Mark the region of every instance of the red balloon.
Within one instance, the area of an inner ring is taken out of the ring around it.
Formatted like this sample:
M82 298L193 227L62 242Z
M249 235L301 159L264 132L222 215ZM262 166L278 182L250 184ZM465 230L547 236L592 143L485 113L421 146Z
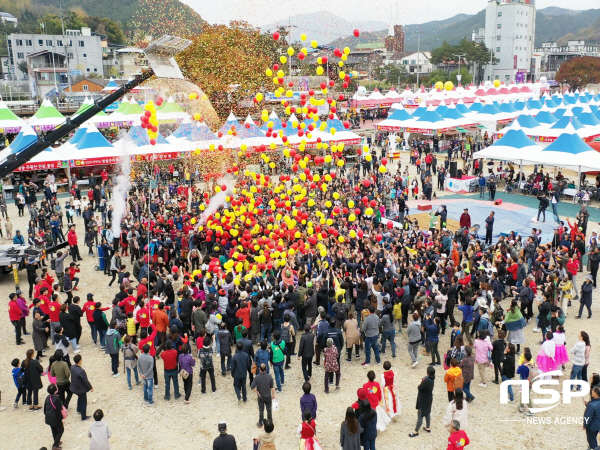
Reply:
M156 140L154 139L150 139L150 143L151 145L155 145L156 144Z
M359 37L360 35L360 33L358 29L355 29L353 33L355 37Z
M388 159L384 157L381 161L382 165L385 165L383 166L387 165L388 161Z
M377 204L376 200L371 200L370 202L370 206L373 208L377 206Z
M358 230L357 234L359 238L361 238L362 239L364 235L364 232L362 230Z
M177 273L179 271L179 267L177 266L173 266L172 268L172 272L175 273Z
M393 224L392 221L388 221L386 226L387 226L388 229L392 229L393 228Z
M366 179L365 180L364 179L362 183L363 185L363 186L368 188L369 187L371 183L370 184L370 180Z
M355 215L360 215L360 211L361 212L359 208L355 208L354 211Z
M221 186L222 191L227 191L227 187L225 184Z
M152 114L151 111L147 111L149 110L145 111L145 113L144 113L146 117L151 117Z
M344 89L347 89L349 85L348 82L344 81L342 85Z
M280 33L276 31L273 33L273 37L276 41L277 40L280 38Z
M383 237L379 232L376 236L376 240L378 241L382 241Z
M344 121L343 124L346 129L350 128L350 122L348 121Z
M304 60L305 56L306 55L302 52L301 51L298 55L298 59L303 60Z

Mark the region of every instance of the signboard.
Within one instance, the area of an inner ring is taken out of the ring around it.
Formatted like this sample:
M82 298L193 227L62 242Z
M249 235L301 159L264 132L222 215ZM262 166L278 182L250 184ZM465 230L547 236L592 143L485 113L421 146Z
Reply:
M83 72L81 70L77 69L73 69L69 71L72 77L81 76L83 76Z
M27 163L14 170L20 172L25 171L46 170L66 168L67 167L66 162L62 161L51 161L53 162L33 163Z

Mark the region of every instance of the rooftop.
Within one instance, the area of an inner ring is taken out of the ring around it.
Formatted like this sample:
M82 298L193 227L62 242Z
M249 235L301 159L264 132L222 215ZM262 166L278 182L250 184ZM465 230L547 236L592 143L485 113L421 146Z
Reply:
M355 49L359 50L372 49L383 49L385 48L385 44L380 42L376 42L372 43L364 43L356 45Z

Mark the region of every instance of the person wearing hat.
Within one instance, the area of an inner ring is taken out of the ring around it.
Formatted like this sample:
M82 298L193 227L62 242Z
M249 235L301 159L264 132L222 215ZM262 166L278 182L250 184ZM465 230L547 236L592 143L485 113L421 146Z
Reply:
M461 215L459 222L460 227L466 229L470 229L471 227L471 218L468 212L468 208L464 208L463 212Z
M580 303L579 314L574 318L579 319L582 317L584 306L587 307L588 313L588 319L592 318L591 304L592 306L592 296L593 286L592 284L593 278L591 274L588 274L585 279L581 287Z
M227 425L225 421L222 421L218 424L219 436L213 440L213 450L237 450L237 446L236 441L234 436L227 434Z

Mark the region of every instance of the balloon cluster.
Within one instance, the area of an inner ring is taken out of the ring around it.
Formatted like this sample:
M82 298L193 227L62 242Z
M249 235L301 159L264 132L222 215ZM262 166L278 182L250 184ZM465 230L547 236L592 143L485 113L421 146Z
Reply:
M155 146L156 142L156 138L158 137L158 122L156 114L156 110L155 105L153 101L149 101L145 106L145 110L143 115L141 117L141 126L147 130L147 133L150 139L150 144ZM156 106L161 106L163 99L162 97L159 97L156 102Z
M290 124L296 130L296 135L301 138L298 148L301 153L306 149L307 139L312 139L314 130L327 131L332 135L336 134L336 128L332 127L327 130L327 122L321 122L319 118L319 108L328 105L328 118L333 121L337 112L337 102L346 99L343 93L336 98L329 94L329 90L335 86L335 80L329 78L329 73L325 74L328 79L320 83L320 92L310 88L307 93L303 92L296 97L293 90L294 83L291 78L286 84L285 77L285 64L295 55L301 61L305 59L309 50L303 46L298 52L292 47L288 47L287 55L281 55L278 62L265 70L266 76L270 78L274 85L273 96L281 101L287 115L300 114L307 120L302 122L294 121ZM290 146L289 133L284 133L284 130L274 130L274 123L269 118L269 111L262 109L261 119L267 126L266 137L280 138L284 146ZM335 57L339 58L338 65L342 68L351 50L347 47L342 50L337 47L333 52ZM328 64L329 60L328 56L319 56L316 61L317 65L315 72L317 76L322 76L324 72L324 65ZM348 87L352 77L357 76L357 72L347 73L340 71L338 75L344 88ZM255 104L260 104L265 98L262 92L257 92L253 99ZM317 149L328 148L328 145L317 138ZM277 31L272 34L274 40L279 40L281 36ZM312 48L318 48L318 42L313 39L310 43ZM343 145L336 147L332 146L332 151L343 150ZM346 129L350 128L350 122L344 120L343 125ZM307 41L307 36L303 33L300 37L302 42ZM270 146L273 150L276 146L275 141ZM354 35L359 36L360 32L355 30ZM288 123L283 123L281 127L286 128ZM343 161L338 163L339 166L343 165Z

